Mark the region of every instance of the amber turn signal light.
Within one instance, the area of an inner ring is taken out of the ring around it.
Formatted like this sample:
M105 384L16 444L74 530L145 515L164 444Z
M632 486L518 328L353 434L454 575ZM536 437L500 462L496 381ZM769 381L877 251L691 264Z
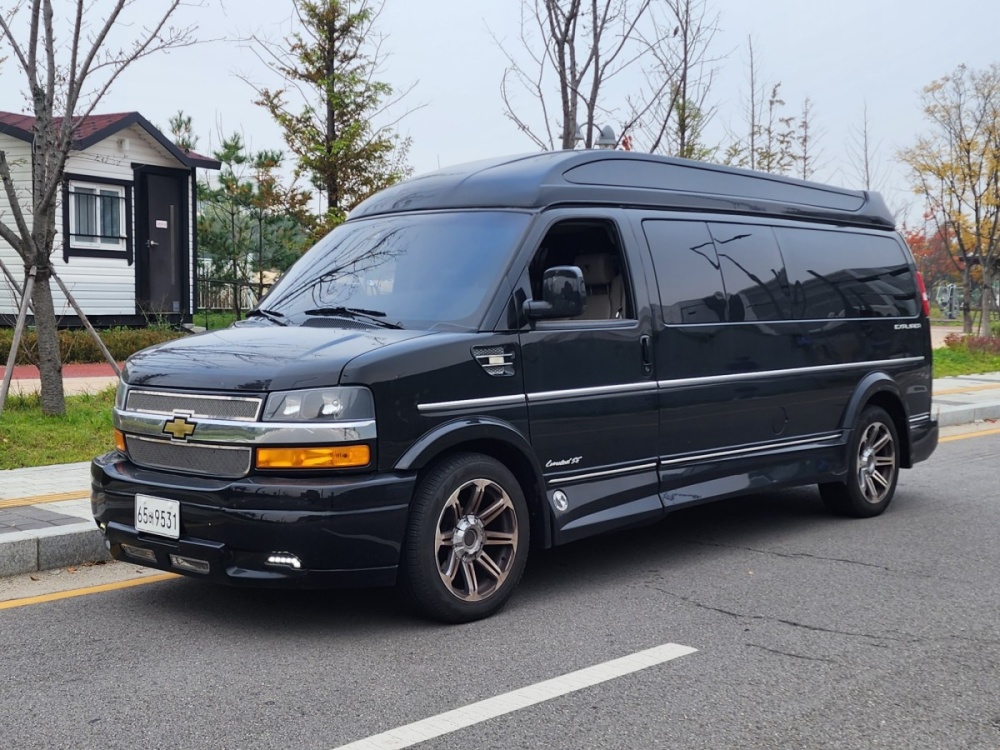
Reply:
M352 445L351 446L274 448L258 448L256 454L256 465L258 469L309 469L367 467L371 459L369 445Z
M114 435L114 443L118 451L125 453L126 449L124 434L118 429L114 429L113 433Z

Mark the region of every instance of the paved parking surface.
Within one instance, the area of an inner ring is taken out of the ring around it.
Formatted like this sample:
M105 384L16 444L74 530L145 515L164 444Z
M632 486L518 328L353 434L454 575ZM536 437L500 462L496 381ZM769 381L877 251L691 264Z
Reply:
M515 710L415 745L421 749L500 748L984 748L1000 746L1000 624L997 619L1000 509L994 486L1000 435L982 433L943 444L931 461L903 474L896 501L884 516L866 521L830 517L812 489L774 493L677 512L662 524L581 542L533 556L523 585L505 612L485 622L448 627L413 619L390 590L315 592L237 590L180 578L0 611L6 680L0 686L0 723L10 747L335 748L610 661L675 642L698 651Z

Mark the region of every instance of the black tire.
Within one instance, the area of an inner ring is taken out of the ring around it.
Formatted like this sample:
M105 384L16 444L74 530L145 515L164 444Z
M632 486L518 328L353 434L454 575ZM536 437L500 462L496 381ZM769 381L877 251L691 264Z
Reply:
M872 517L883 513L892 501L898 480L900 465L900 446L895 423L885 410L876 406L870 406L863 411L852 432L848 447L848 472L844 482L823 483L819 485L820 494L827 507L840 514L860 518Z
M507 602L521 577L526 564L530 535L527 507L521 487L509 469L497 460L481 454L464 453L446 458L429 470L415 492L402 552L400 584L406 597L419 613L436 620L451 623L469 622L492 615Z

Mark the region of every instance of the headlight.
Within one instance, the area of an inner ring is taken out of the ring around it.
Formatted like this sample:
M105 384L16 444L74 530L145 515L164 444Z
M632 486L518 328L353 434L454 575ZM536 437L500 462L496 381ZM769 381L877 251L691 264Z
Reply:
M263 421L298 422L353 421L375 419L373 396L366 387L353 387L337 387L279 392L272 393L268 397L263 416Z
M120 411L124 410L128 388L123 378L119 378L116 391L115 402L115 407Z

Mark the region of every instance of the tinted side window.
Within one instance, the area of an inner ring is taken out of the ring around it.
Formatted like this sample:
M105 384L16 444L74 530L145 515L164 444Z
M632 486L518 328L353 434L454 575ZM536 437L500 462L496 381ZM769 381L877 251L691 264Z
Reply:
M759 225L710 223L709 228L715 243L727 296L728 320L733 322L786 320L791 317L791 302L783 260L771 228Z
M706 225L699 222L656 220L645 220L642 225L651 251L665 322L672 325L690 323L717 323L724 321L726 313L722 279L715 247Z
M635 314L630 291L628 272L617 227L613 222L602 220L582 220L574 219L559 222L549 229L529 267L529 275L533 299L542 299L542 280L546 269L556 266L578 266L582 271L587 293L584 310L577 319L592 321L624 319L634 319Z
M895 238L841 231L776 228L775 232L785 260L791 289L793 314L798 319L853 318L913 316L917 314L917 295L914 278L902 248Z

